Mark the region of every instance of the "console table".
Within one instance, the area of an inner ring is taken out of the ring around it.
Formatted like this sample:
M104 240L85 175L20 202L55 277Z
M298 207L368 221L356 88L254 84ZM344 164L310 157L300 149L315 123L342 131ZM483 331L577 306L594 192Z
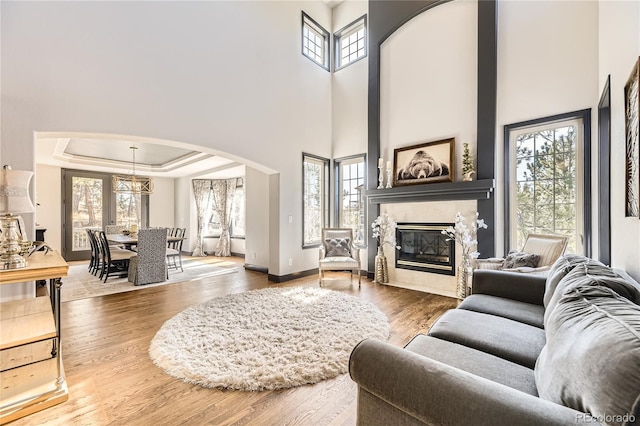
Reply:
M68 275L68 265L58 252L54 251L47 253L40 251L33 253L27 260L29 265L24 268L0 271L0 285L49 279L49 297L36 297L0 303L0 383L0 425L17 419L68 400L68 388L65 380L61 352L60 301L61 278Z

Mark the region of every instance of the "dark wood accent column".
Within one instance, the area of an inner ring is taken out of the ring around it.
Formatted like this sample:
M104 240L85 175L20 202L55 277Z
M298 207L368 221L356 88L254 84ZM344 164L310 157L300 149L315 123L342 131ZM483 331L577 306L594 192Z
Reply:
M381 45L394 31L419 14L451 0L418 0L414 1L369 1L369 35L368 56L369 60L368 115L367 189L371 190L377 187L378 172L377 163L380 156L380 51ZM478 0L478 87L477 160L478 166L477 179L494 179L495 153L496 104L497 70L497 0ZM478 201L480 216L485 219L486 223L495 228L495 202L493 198ZM488 232L479 244L479 250L486 256L493 256L495 252L495 233ZM376 252L376 240L371 237L367 225L368 239L368 275L372 277ZM380 208L378 203L367 203L367 220L370 222L379 215Z

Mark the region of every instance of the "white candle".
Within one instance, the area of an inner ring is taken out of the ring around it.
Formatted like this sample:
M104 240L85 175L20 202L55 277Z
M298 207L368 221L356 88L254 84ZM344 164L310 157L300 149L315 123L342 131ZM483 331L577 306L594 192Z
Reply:
M391 170L391 161L387 161L387 170Z
M378 166L379 168L383 168L384 162L383 158L379 158Z

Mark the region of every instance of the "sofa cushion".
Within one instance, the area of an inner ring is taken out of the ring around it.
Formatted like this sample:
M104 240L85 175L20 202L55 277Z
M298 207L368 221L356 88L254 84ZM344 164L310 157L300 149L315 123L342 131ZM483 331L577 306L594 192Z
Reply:
M426 335L417 335L406 345L405 349L418 354L482 377L538 397L533 370L481 351Z
M503 268L507 269L523 267L529 267L533 268L537 267L538 263L540 259L540 255L531 253L526 253L515 250L508 253L504 260L503 264Z
M572 254L568 254L562 256L553 264L548 272L543 303L546 308L553 295L560 281L575 267L580 264L586 263L590 258L580 255Z
M497 316L509 319L540 328L543 328L544 310L544 306L483 294L475 294L465 298L458 308Z
M623 416L640 418L640 306L621 296L611 288L600 286L584 286L569 288L558 301L546 324L547 342L535 366L535 375L539 394L543 398L598 417L604 416L607 424L624 424Z
M567 291L577 287L604 287L612 289L613 291L637 304L640 304L640 290L624 278L619 275L610 268L597 261L589 259L588 261L577 265L563 278L559 282L557 288L546 307L545 314L545 324L559 301Z
M461 309L455 309L445 312L429 331L428 335L473 348L530 368L534 368L537 357L545 344L545 333L541 329L508 319L492 315Z

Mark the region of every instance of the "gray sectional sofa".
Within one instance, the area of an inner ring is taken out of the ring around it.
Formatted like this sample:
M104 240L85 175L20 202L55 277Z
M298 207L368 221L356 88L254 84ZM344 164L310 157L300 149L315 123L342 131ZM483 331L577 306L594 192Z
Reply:
M565 255L554 264L546 277L512 272L477 270L473 278L473 293L455 309L448 311L434 324L426 335L416 335L403 349L375 340L364 340L352 351L349 367L350 375L358 385L358 425L488 425L559 425L582 424L640 425L640 285L622 272L613 270L596 261L581 256Z

